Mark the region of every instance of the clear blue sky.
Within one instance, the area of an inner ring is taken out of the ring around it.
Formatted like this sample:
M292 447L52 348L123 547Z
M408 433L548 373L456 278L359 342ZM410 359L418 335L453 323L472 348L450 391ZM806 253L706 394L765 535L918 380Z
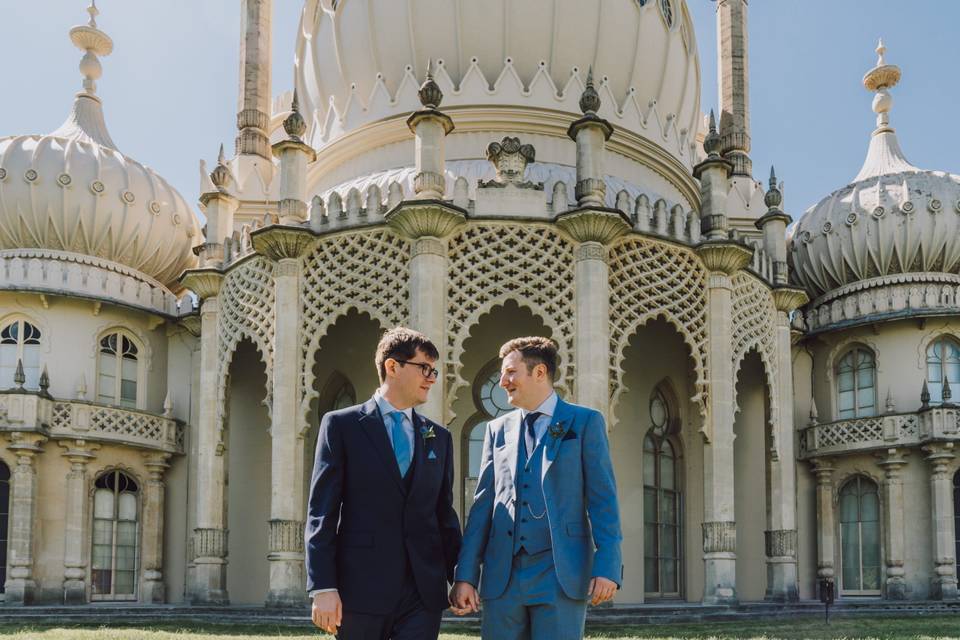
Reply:
M860 84L863 73L874 65L876 38L882 35L888 48L887 62L901 66L903 78L894 92L892 120L908 158L922 168L959 172L957 111L960 106L960 85L957 81L960 44L954 33L960 17L960 2L950 0L750 0L752 154L757 178L765 179L772 162L786 185L786 209L796 217L829 192L846 184L859 170L874 123L870 95ZM214 160L220 142L233 147L237 91L240 0L99 0L99 25L115 40L115 53L103 60L104 74L99 85L111 134L123 152L159 171L192 202L198 195L198 159ZM77 67L81 55L66 35L71 26L85 21L87 0L0 0L0 73L4 77L0 94L0 135L52 132L63 120L81 80ZM301 4L300 0L274 0L274 93L291 87L294 42ZM705 111L716 105L715 4L710 0L688 0L700 46L703 81L701 108Z

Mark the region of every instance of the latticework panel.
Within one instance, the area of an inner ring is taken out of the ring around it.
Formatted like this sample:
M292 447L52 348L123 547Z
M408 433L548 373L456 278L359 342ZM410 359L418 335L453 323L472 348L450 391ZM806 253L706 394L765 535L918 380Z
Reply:
M368 314L385 328L405 324L409 315L409 269L410 243L387 228L334 235L320 240L304 259L301 283L301 415L304 428L310 403L319 393L314 387L314 359L321 339L338 317L353 309Z
M468 384L461 375L464 346L471 329L483 314L511 300L529 309L552 330L552 337L558 342L561 359L557 385L566 393L572 392L574 369L572 359L575 335L573 243L560 235L551 227L537 225L497 224L470 225L449 241L446 349L444 368L447 384L447 405L451 407L459 389Z
M688 346L694 363L696 394L690 399L698 403L702 413L706 413L708 354L706 272L697 256L690 249L639 237L633 237L610 248L610 391L611 407L615 407L623 390L623 357L629 340L636 330L651 319L662 317L677 329Z
M755 349L763 362L767 377L767 387L770 406L770 426L774 427L778 421L777 385L779 380L776 335L777 312L770 291L756 277L741 271L732 277L732 331L731 340L733 368L736 372L743 358L750 350ZM776 445L776 429L772 430L774 447Z
M231 269L225 277L219 294L218 333L218 423L222 425L225 418L226 387L228 370L238 343L245 338L249 339L259 351L265 367L266 381L265 405L270 409L272 393L275 294L274 285L274 264L264 257L256 256Z

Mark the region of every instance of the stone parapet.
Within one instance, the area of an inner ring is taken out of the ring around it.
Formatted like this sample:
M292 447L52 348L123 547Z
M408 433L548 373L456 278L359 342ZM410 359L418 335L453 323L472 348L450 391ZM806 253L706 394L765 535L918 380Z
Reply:
M960 441L960 407L946 407L936 407L912 413L894 413L877 416L840 420L822 424L812 424L800 432L800 444L799 455L802 460L827 455L843 454L886 449L893 447L913 447L932 441Z

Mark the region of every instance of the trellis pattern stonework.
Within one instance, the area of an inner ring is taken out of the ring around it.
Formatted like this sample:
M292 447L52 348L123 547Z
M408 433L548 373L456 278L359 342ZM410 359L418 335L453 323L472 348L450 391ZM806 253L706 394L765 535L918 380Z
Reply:
M462 359L466 339L482 315L511 300L529 309L551 329L553 338L558 342L561 359L557 386L568 395L573 391L574 368L572 360L575 336L574 283L574 244L552 228L543 225L491 224L472 224L450 239L448 251L448 306L444 373L447 381L447 406L452 406L458 390L469 383L462 379Z
M224 278L219 295L218 332L218 424L223 425L226 418L226 390L229 367L238 344L242 339L247 338L255 345L265 366L266 384L264 404L270 411L272 392L275 293L274 284L274 263L262 256L254 256L229 271Z
M409 274L410 243L386 227L323 237L303 259L301 283L300 355L301 379L301 431L308 427L307 418L311 402L320 393L315 387L314 359L321 339L340 316L352 309L368 314L385 328L406 324L409 316Z
M777 444L775 425L778 421L777 383L779 379L776 337L777 312L768 288L751 274L740 272L732 276L732 361L734 373L739 373L739 366L745 356L750 350L755 349L761 357L767 377L766 386L768 393L770 412L769 416L774 452Z
M650 320L661 316L676 328L689 348L694 365L696 393L691 399L699 405L702 414L706 414L707 398L708 340L707 327L706 272L697 256L690 249L639 237L632 237L613 246L609 252L610 270L610 407L616 407L620 396L625 390L623 382L623 366L624 353L630 339L636 330Z

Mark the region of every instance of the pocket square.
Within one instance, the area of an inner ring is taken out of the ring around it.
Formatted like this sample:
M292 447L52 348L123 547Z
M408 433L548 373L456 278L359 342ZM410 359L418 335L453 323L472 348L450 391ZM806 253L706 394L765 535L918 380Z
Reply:
M564 436L561 441L573 440L577 439L577 434L572 431L568 431Z
M428 455L427 458L429 460L435 460L438 458L433 450L430 450Z

